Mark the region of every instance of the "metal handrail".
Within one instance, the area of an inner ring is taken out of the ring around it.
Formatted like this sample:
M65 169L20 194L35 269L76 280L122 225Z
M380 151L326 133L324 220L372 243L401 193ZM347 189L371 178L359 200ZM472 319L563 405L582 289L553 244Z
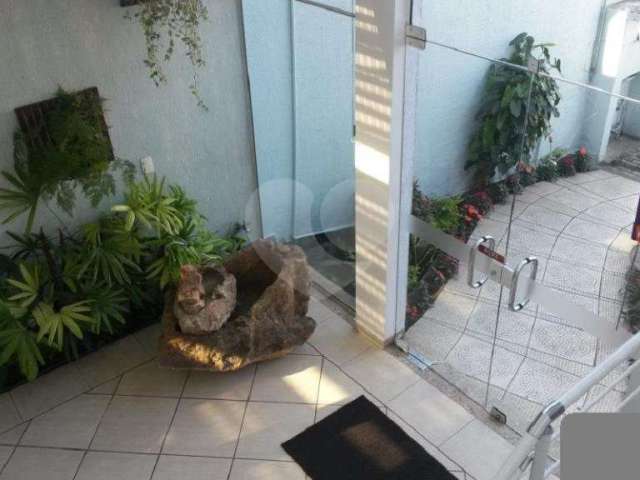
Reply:
M546 469L546 463L551 440L559 436L554 433L553 425L566 411L619 366L633 358L640 350L640 334L636 334L628 340L592 371L556 400L543 409L529 427L511 454L504 463L498 473L494 476L492 480L514 480L522 477L530 465L532 465L530 480L542 480L547 478L558 470L560 465L559 460ZM609 391L638 367L637 363L632 365L611 385L607 387ZM640 394L640 387L628 395L626 399L619 408L625 405L633 398ZM589 407L592 407L599 402L590 402Z

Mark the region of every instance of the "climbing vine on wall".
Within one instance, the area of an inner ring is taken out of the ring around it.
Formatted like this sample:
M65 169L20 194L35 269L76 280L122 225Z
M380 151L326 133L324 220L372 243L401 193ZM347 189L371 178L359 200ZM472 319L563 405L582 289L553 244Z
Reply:
M184 48L185 54L193 69L193 78L189 88L196 99L200 107L206 110L206 106L200 95L198 77L198 70L205 65L200 28L202 22L208 20L208 10L203 0L140 0L133 2L129 0L123 0L123 6L131 5L135 3L139 5L135 10L127 13L127 17L138 22L144 32L146 48L146 56L144 62L149 71L150 77L157 87L167 82L164 65L171 60L179 43Z

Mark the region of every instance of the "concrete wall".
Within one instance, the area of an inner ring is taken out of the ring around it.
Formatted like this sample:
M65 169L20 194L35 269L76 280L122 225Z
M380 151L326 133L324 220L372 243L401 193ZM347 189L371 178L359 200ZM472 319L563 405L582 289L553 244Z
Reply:
M116 156L133 160L149 155L153 157L157 172L184 186L189 194L197 199L212 228L223 229L232 222L244 221L246 205L256 187L256 175L241 17L240 0L207 0L211 20L201 27L207 64L200 72L200 92L210 111L204 112L198 108L188 89L192 73L179 50L167 70L169 84L160 88L154 87L142 62L145 54L144 39L139 26L123 17L126 11L116 0L4 0L0 8L0 165L3 170L12 168L12 135L16 125L13 108L51 97L58 85L70 90L96 86L106 99L107 119ZM36 223L47 230L59 225L54 216L45 209ZM89 220L95 216L95 211L80 202L74 222ZM254 234L261 233L256 202L251 205L249 222ZM19 231L22 227L15 223L10 229Z
M449 45L473 51L490 58L502 58L509 54L508 42L523 30L534 36L538 42L552 42L556 44L551 53L563 60L563 73L566 78L587 83L601 8L603 0L543 0L535 2L492 0L475 1L467 0L453 0L445 2L423 1L424 19L429 39ZM476 127L476 116L490 62L436 46L429 45L420 60L416 158L416 175L427 192L444 195L462 191L467 188L469 177L464 170L468 143ZM560 108L561 116L553 122L553 147L576 147L584 141L582 126L588 94L580 88L564 84L560 86L563 99ZM545 154L551 147L545 142L541 147L541 154Z
M287 239L354 225L354 169L352 136L353 112L353 20L348 16L295 0L242 0L251 95L264 234ZM353 0L330 0L317 3L349 12L353 10Z
M628 102L626 106L623 118L622 133L625 135L640 139L640 105ZM640 99L640 75L632 78L629 82L627 95L632 98L636 99Z

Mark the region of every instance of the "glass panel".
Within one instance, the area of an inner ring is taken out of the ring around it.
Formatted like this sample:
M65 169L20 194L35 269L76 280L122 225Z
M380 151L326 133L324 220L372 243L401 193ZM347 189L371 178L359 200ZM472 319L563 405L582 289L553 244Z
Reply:
M455 10L435 2L425 2L424 15L431 27L427 51L419 58L415 174L427 194L444 195L469 191L469 175L460 167L473 156L473 132L484 131L483 120L475 115L485 107L497 123L512 94L506 84L516 87L518 76L504 68L487 91L481 88L493 79L480 57L512 55L517 44L507 48L505 40L534 25L550 25L539 15L553 11L554 18L566 17L573 11L580 20L580 32L563 24L562 32L543 29L537 41L553 41L554 45L533 46L534 57L544 61L537 74L528 74L532 85L524 123L514 124L528 133L521 146L519 164L503 176L493 177L490 183L503 179L511 193L504 204L496 204L479 220L468 245L488 234L497 239L497 253L505 259L510 273L527 257L535 256L539 266L535 288L527 280L531 266L524 267L515 297L533 299L518 313L509 307L511 284L489 281L479 290L467 286L467 249L450 248L461 260L459 273L446 281L438 274L432 288L414 294L421 281L415 258L424 258L412 251L407 329L401 345L431 364L433 369L487 408L496 407L505 414L510 426L523 431L545 404L560 396L616 348L612 338L632 328L634 283L625 278L638 279L635 268L636 243L631 237L640 188L640 145L637 128L640 65L637 61L639 15L633 2L621 2L601 12L601 2L567 2L530 11L517 10L520 20L515 21L510 8L491 10L491 19L483 22L483 11L470 12L464 31L443 28ZM594 407L599 410L612 410L625 394L624 381ZM612 381L609 377L582 399L580 405L589 404ZM498 159L503 150L483 152L483 159ZM434 204L416 196L419 207L427 212ZM538 62L519 62L537 72ZM418 305L423 298L433 298L433 305ZM486 29L487 24L510 27ZM495 195L495 185L485 189ZM497 281L501 267L495 263ZM456 245L452 237L443 242Z
M244 2L245 30L255 132L259 193L265 235L295 242L303 248L313 269L313 278L325 291L354 308L355 270L353 120L353 27L352 2L319 2L283 1L269 2L249 0Z
M472 245L484 236L491 236L497 244L504 242L510 219L510 180L522 155L523 147L531 148L524 138L531 74L524 68L486 60L430 43L420 60L416 120L415 181L413 215L449 235L444 244ZM457 259L447 255L433 245L428 238L413 236L410 247L408 302L403 339L410 351L455 385L476 402L486 405L489 386L492 392L506 388L522 362L522 355L494 342L496 319L506 310L497 308L503 301L497 284L493 282L482 288L472 288L467 281L467 256ZM496 112L486 98L497 96L501 110ZM507 80L513 89L508 100L502 101ZM490 375L492 356L497 360ZM483 276L477 273L474 282ZM526 345L525 339L517 339Z
M312 266L320 276L318 281L349 306L354 307L355 281L354 185L355 175L353 140L353 17L305 3L296 1L293 5L293 28L295 76L295 97L294 236L305 251Z

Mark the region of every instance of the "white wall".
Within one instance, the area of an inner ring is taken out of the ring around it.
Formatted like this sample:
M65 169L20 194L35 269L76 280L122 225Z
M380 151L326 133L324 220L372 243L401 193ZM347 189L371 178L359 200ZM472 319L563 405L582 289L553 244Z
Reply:
M524 30L534 36L538 42L554 42L552 53L563 60L563 73L566 78L587 83L602 2L602 0L540 0L535 2L494 0L450 0L445 2L424 1L424 20L430 40L472 51L491 58L501 58L509 55L508 42ZM470 176L464 170L468 144L476 126L475 119L490 62L435 46L429 45L420 60L420 76L417 124L416 174L427 193L442 195L460 192L467 188ZM563 97L560 107L561 116L553 122L554 147L576 147L584 141L582 126L587 93L577 87L564 84L560 86ZM547 144L542 144L541 154L550 148Z
M144 40L139 25L123 18L126 9L119 7L119 0L3 0L0 9L0 169L12 169L12 134L16 126L13 108L51 97L59 85L70 91L97 85L102 96L106 98L106 115L116 156L134 160L150 154L154 158L157 171L185 187L188 193L197 199L212 228L223 229L231 222L243 221L246 203L256 187L256 176L240 8L240 0L207 0L211 20L201 27L207 65L200 73L200 92L210 111L205 113L198 108L188 89L192 72L179 51L174 54L176 58L167 69L169 85L155 89L142 62L145 54ZM48 230L59 223L45 210L37 221ZM91 219L96 213L85 205L80 205L75 221ZM261 233L258 216L250 218L250 225L255 235ZM21 226L17 224L10 229L19 230Z

